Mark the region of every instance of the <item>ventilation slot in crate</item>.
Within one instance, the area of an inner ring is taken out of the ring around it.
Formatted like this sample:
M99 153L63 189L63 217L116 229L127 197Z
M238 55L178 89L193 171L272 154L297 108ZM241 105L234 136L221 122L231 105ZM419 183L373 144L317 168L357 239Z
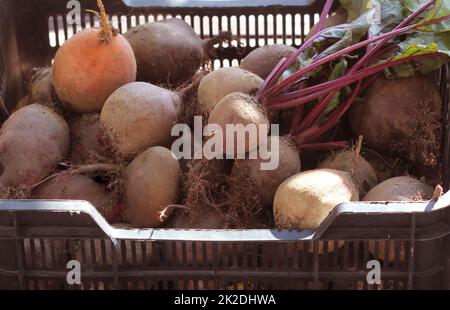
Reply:
M140 14L138 15L112 15L110 18L112 26L117 29L122 33L126 32L131 28L145 23L163 20L173 17L183 19L187 24L191 25L200 37L206 39L217 35L223 31L231 31L234 41L222 43L222 47L226 48L230 46L252 47L253 48L270 44L286 44L296 46L300 46L305 37L309 32L310 28L320 19L318 14L311 15L307 14L247 15L218 16L180 15L150 15ZM98 17L92 14L84 14L80 19L70 16L57 15L48 17L49 38L50 46L53 47L61 46L64 42L78 32L85 28L98 27L99 23Z

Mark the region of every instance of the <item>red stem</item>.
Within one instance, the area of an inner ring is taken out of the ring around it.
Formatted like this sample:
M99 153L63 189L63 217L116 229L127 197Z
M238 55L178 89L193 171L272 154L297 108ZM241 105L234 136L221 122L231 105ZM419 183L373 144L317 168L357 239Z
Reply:
M361 67L365 65L372 59L377 59L377 57L383 54L396 46L389 46L377 53L390 39L386 38L379 42L371 49L351 68L347 74L350 75ZM318 114L322 114L323 110L327 107L329 103L335 94L336 93L331 93L318 104L320 105L316 105L311 112L306 118L300 125L299 132L310 126ZM418 16L436 2L436 0L431 0L426 4L418 10L413 13L404 20L398 25L393 29L396 30L400 29L409 24Z
M331 10L334 0L327 0L326 4L325 4L321 14L320 19L316 26L317 28L317 32L322 31L324 28L327 17L329 14Z
M274 69L269 75L262 85L257 95L258 99L261 97L262 92L274 78L283 65L283 63L288 59L284 57L277 65Z
M272 109L286 109L298 106L299 105L305 104L313 100L342 88L366 77L382 71L392 66L413 60L435 55L437 53L428 53L426 54L409 56L404 58L393 61L390 61L364 69L350 75L344 76L333 81L327 82L301 90L307 93L312 93L312 94L290 100L274 103L276 104L267 104ZM314 87L314 91L309 90Z
M304 106L300 106L296 107L294 116L291 123L290 132L291 135L294 134L297 126L300 122L303 117L304 113Z
M352 45L317 61L312 64L302 68L292 75L281 82L277 85L267 90L262 92L262 96L266 96L268 92L269 93L278 93L288 88L300 78L307 73L322 65L342 56L348 54L352 52L368 45L372 43L386 38L389 40L396 36L403 34L409 31L418 27L422 27L427 25L431 25L443 20L450 18L450 15L449 15L424 23L419 23L409 26L394 30L388 33L379 35Z
M269 105L270 107L285 103L290 102L304 98L304 96L312 94L316 94L319 92L323 93L324 91L327 93L333 90L337 90L356 81L363 76L364 79L366 71L370 71L367 68L356 73L350 75L348 74L334 80L325 82L306 88L296 91L292 92L288 94L275 97L271 100Z
M301 135L297 135L292 137L292 140L298 144L302 144L305 142L303 138L303 136L306 136L316 132L320 129L319 125L316 124L306 129Z
M342 149L350 147L350 143L347 141L338 141L336 142L318 143L308 144L304 144L300 146L300 149L310 151L327 151L331 150Z
M318 37L320 37L327 29L321 29L318 32L301 45L300 48L287 59L283 59L279 62L275 68L266 80L261 88L261 96L265 96L267 95L266 91L270 89L278 80L282 74L284 72L292 65L299 55L312 45ZM328 15L331 8L325 6L322 12L322 16L324 15Z
M301 132L306 128L307 128L312 125L312 124L317 116L318 115L322 116L325 110L329 103L336 93L331 93L323 99L320 103L313 108L313 109L299 126L298 131ZM398 47L394 45L391 46L387 47L382 50L374 55L372 59L378 59L378 57L384 55L384 54L392 49ZM351 74L353 70L351 70L345 75Z
M356 97L360 94L361 91L362 81L359 81L356 87L350 97L337 109L332 113L326 123L316 131L311 133L307 135L302 134L300 136L303 141L310 141L320 136L336 125L339 120L348 110L354 101Z
M310 126L311 126L315 119L317 115L321 113L321 111L325 110L331 100L335 94L337 92L330 92L319 104L315 106L300 125L299 128L299 132L301 132Z
M365 46L369 46L374 42L379 42L372 48L368 48L366 53L349 71L345 76L332 82L338 82L333 84L328 82L318 85L273 98L269 103L272 108L281 108L293 103L299 105L320 97L327 90L329 91L328 95L317 105L313 109L299 127L296 126L301 118L303 111L298 106L291 127L291 134L298 131L303 133L295 137L295 141L302 144L306 141L312 141L333 127L351 106L357 96L364 90L378 77L377 73L393 65L415 59L432 55L432 53L424 55L412 56L402 59L385 63L371 67L367 70L358 70L380 56L396 47L395 45L381 49L391 38L408 31L417 27L435 23L448 18L446 17L423 23L419 23L405 27L410 23L418 16L437 1L431 0L426 4L403 21L389 33L376 36L335 53L313 63L313 64L301 69L283 81L278 85L269 89L264 88L265 92L262 95L277 93L292 86L290 84L303 75L327 62L331 61L347 53ZM317 125L311 126L317 117L323 116L324 111L337 90L358 81L358 83L351 96L337 109L332 113L324 125L320 127ZM370 74L376 74L370 78L363 84L363 79ZM304 96L308 94L313 94L309 96Z
M367 51L367 52L352 68L349 73L351 73L353 69L356 70L363 66L378 50L385 44L390 40L390 38L386 38L381 41L375 46ZM417 17L437 1L435 0L431 0L419 9L411 14L404 20L398 25L394 28L394 31L401 29L406 26L408 25ZM417 24L415 25L420 25L420 22Z
M377 73L373 75L366 78L366 79L361 87L360 94L364 92L375 80L379 78L380 74L381 73ZM319 116L317 118L315 122L316 122L320 119L325 115L326 110L323 110Z
M305 134L300 135L299 138L305 141L310 141L315 139L319 137L326 132L336 125L341 118L348 110L351 106L358 95L360 94L372 84L378 77L378 75L372 75L362 84L362 80L358 83L355 89L352 94L347 101L332 113L324 125L320 129L307 133L305 130Z

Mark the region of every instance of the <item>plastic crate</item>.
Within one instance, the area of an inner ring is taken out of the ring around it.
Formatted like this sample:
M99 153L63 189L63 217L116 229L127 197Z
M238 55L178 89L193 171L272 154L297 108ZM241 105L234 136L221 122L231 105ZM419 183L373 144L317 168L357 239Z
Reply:
M450 192L436 202L416 203L348 203L338 206L316 231L237 230L172 230L162 229L132 230L116 229L110 226L92 206L84 202L58 201L0 201L0 289L357 289L450 289ZM224 66L240 60L246 54L257 46L272 43L286 43L298 46L304 37L305 29L314 24L314 15L321 11L322 3L313 1L278 1L278 6L269 1L187 1L185 7L171 6L169 1L127 0L125 4L118 0L105 1L107 10L121 31L139 22L177 16L189 21L203 38L222 29L231 30L241 43L240 47L225 44L219 47L217 65ZM67 0L1 0L0 6L0 98L12 106L24 93L24 80L31 67L49 65L58 45L75 29L69 30L63 17L67 10ZM448 69L444 68L438 77L444 102L444 133L441 159L445 185L448 186L449 133L448 124ZM80 261L82 270L81 279L83 285L69 285L66 279L67 272L66 263L72 260ZM366 279L370 269L367 265L372 259L381 263L381 284L369 284ZM96 9L95 0L83 0L83 8ZM83 21L83 27L94 22L90 13Z

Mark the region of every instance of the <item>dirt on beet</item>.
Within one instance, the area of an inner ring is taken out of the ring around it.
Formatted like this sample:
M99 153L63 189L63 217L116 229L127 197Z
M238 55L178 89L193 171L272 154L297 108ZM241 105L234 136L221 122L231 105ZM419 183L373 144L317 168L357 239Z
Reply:
M412 162L416 162L430 168L435 168L438 164L439 160L438 156L440 147L440 142L442 133L441 122L439 114L432 109L431 102L423 101L419 109L415 110L415 115L417 122L413 137L409 140L398 144L398 149L400 152L408 154L408 159Z

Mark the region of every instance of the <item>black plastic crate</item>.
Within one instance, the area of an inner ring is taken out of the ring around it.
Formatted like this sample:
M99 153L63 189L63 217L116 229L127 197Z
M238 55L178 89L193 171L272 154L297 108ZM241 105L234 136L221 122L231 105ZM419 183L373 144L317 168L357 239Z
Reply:
M111 227L89 203L65 201L0 201L0 289L285 289L450 289L450 192L436 202L412 203L347 203L337 207L317 231L233 230L170 230L164 229L128 230ZM221 30L231 30L237 41L225 43L218 48L217 66L234 65L257 46L273 43L301 44L307 29L312 26L322 7L321 1L188 1L185 7L170 6L170 1L126 0L107 0L104 5L121 32L137 23L175 16L186 19L204 39ZM0 0L0 96L10 109L25 92L24 81L32 67L49 65L58 46L76 29L67 25L65 19L67 0ZM448 123L448 68L443 68L438 77L444 102L442 165L445 185L448 185L449 134ZM80 261L82 285L69 285L66 279L67 272L66 263L72 260ZM366 263L376 259L381 265L381 284L368 284L367 277L370 270ZM91 14L82 17L82 26L96 24ZM83 8L96 9L95 0L83 0Z

